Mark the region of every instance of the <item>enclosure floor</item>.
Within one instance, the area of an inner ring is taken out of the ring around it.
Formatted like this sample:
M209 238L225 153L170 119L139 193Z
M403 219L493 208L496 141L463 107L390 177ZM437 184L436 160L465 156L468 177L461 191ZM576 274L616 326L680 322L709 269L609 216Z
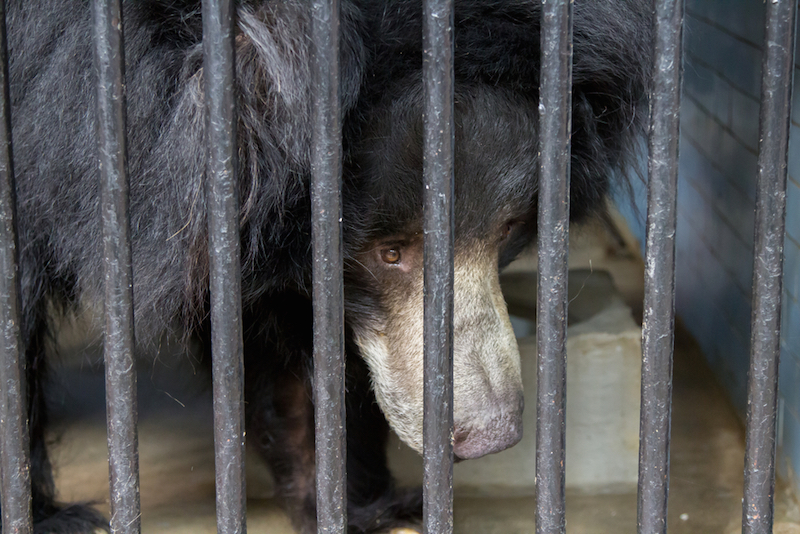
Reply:
M187 377L185 370L158 363L140 372L140 443L142 531L147 534L199 534L216 532L214 510L213 430L209 392ZM743 428L689 336L680 329L676 337L669 513L668 522L670 534L741 533L741 496L744 447ZM53 452L59 498L64 501L93 501L107 514L107 473L102 374L89 365L69 365L58 384L70 386L63 389ZM572 534L619 534L636 532L636 487L629 486L587 491L569 490L567 496L567 531ZM533 487L526 492L482 498L455 496L455 531L466 534L510 534L535 532ZM625 253L601 230L585 231L573 238L572 266L609 268L625 298L635 304L641 293L641 268L636 257ZM248 530L253 533L288 534L294 531L273 497L268 474L257 456L248 454ZM776 534L800 534L800 512L790 492L779 488L776 497Z

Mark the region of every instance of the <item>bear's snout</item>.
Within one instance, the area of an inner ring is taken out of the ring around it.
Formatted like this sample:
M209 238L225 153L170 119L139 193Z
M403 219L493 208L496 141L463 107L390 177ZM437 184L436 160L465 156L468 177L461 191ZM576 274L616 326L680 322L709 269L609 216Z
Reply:
M500 452L517 444L522 439L522 415L524 403L522 392L518 392L510 395L496 403L490 408L485 407L481 408L476 407L477 411L472 414L463 414L459 419L454 422L454 456L459 460L474 459L490 454Z

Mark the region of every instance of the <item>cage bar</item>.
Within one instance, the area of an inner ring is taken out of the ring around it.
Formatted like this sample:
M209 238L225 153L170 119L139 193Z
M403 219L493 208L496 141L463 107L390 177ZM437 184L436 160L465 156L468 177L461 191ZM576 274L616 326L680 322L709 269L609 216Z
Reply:
M648 209L646 229L644 316L643 314L638 505L638 533L643 534L666 533L669 478L669 455L672 391L672 366L674 342L675 290L675 244L680 110L682 73L682 50L683 0L664 0L656 3L653 77L653 87L650 102L648 185Z
M774 505L777 394L780 345L781 306L788 156L788 140L790 127L797 1L793 0L773 0L766 3L765 38L762 77L759 148L755 226L750 367L748 377L748 397L743 510L743 534L772 533Z
M313 125L312 147L312 225L314 333L314 385L317 499L317 532L327 534L344 534L347 530L345 391L343 276L342 211L341 176L342 172L341 117L339 94L339 49L340 9L338 0L316 0L312 7L311 33L313 48L311 76Z
M424 533L429 534L449 534L453 528L453 338L454 242L453 204L454 184L454 77L453 0L426 0L424 5L423 47L424 111L424 159L423 168L424 190L424 385L423 505Z
M204 85L206 108L206 138L208 159L206 189L208 200L211 326L216 482L217 526L219 534L246 533L246 500L244 470L244 387L239 220L239 199L236 178L236 111L234 87L234 30L235 16L233 0L203 0Z
M21 336L20 305L20 288L18 274L18 245L16 229L15 186L12 149L9 85L8 56L5 17L5 0L0 0L0 326L2 330L0 342L0 436L0 503L3 532L19 534L32 534L30 452L26 396L24 344Z
M572 2L568 0L542 1L541 36L541 63L539 131L540 165L539 170L538 256L537 337L537 365L536 492L536 534L565 533L565 425L566 403L566 334L569 224L569 190L572 78Z
M110 527L113 534L132 534L140 532L139 469L137 426L136 367L134 357L134 326L129 203L129 182L127 170L123 34L121 5L119 0L94 0L93 5L93 24L97 81L97 121L99 172L104 253L105 312L104 349L106 385L107 436L109 451L110 507L111 514Z

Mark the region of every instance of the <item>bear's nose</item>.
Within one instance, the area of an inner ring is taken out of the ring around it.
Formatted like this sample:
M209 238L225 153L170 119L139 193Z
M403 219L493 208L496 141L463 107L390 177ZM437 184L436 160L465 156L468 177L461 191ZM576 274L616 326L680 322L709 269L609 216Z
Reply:
M475 419L464 419L455 422L454 437L454 456L460 460L477 458L504 450L518 443L522 437L522 414L524 402L522 394L518 392L505 402L499 402L495 405L496 409L484 413Z

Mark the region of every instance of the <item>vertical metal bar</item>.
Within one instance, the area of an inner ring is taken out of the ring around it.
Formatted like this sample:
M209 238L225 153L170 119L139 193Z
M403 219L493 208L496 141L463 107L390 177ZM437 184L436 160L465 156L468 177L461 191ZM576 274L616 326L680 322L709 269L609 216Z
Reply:
M671 420L672 367L674 335L676 195L677 191L680 94L682 78L682 57L681 44L683 16L683 0L659 0L656 4L656 31L653 73L654 83L650 104L648 204L644 312L642 338L642 351L638 515L638 533L666 533L669 474L669 447Z
M32 534L31 503L30 452L26 399L25 366L24 351L20 327L20 290L18 274L18 244L16 231L15 186L12 150L9 86L8 55L5 18L5 0L0 0L0 326L2 333L0 348L0 505L2 511L2 530L4 534Z
M120 0L96 0L92 3L97 84L97 116L98 152L104 251L105 319L104 345L106 382L107 434L109 452L110 503L111 513L111 533L130 534L140 532L139 471L138 464L136 371L134 356L134 327L129 204L129 183L127 171L123 33Z
M793 0L773 0L766 3L766 22L761 97L760 130L756 208L751 340L751 357L748 386L747 430L742 530L744 534L772 533L775 466L777 394L780 345L780 324L788 155L797 1Z
M453 198L454 190L454 69L453 0L425 0L424 5L423 50L423 71L425 100L424 121L424 414L424 479L424 533L429 534L449 534L453 529L453 340L454 246Z
M542 0L541 39L540 125L539 140L540 164L539 173L538 258L537 335L538 353L536 455L536 534L565 533L565 424L566 402L566 331L569 222L569 192L572 74L572 0Z
M204 83L206 108L207 181L210 271L210 293L216 481L217 527L220 534L246 533L246 498L244 472L244 375L242 329L239 217L239 200L236 177L236 117L234 85L234 26L235 16L233 0L203 0Z
M314 343L314 374L316 474L317 486L317 532L326 534L345 533L347 529L345 398L344 370L343 250L341 229L342 213L341 173L342 166L341 127L339 93L339 0L317 0L313 3L311 32L313 49L312 72L313 147L312 158L312 200Z

